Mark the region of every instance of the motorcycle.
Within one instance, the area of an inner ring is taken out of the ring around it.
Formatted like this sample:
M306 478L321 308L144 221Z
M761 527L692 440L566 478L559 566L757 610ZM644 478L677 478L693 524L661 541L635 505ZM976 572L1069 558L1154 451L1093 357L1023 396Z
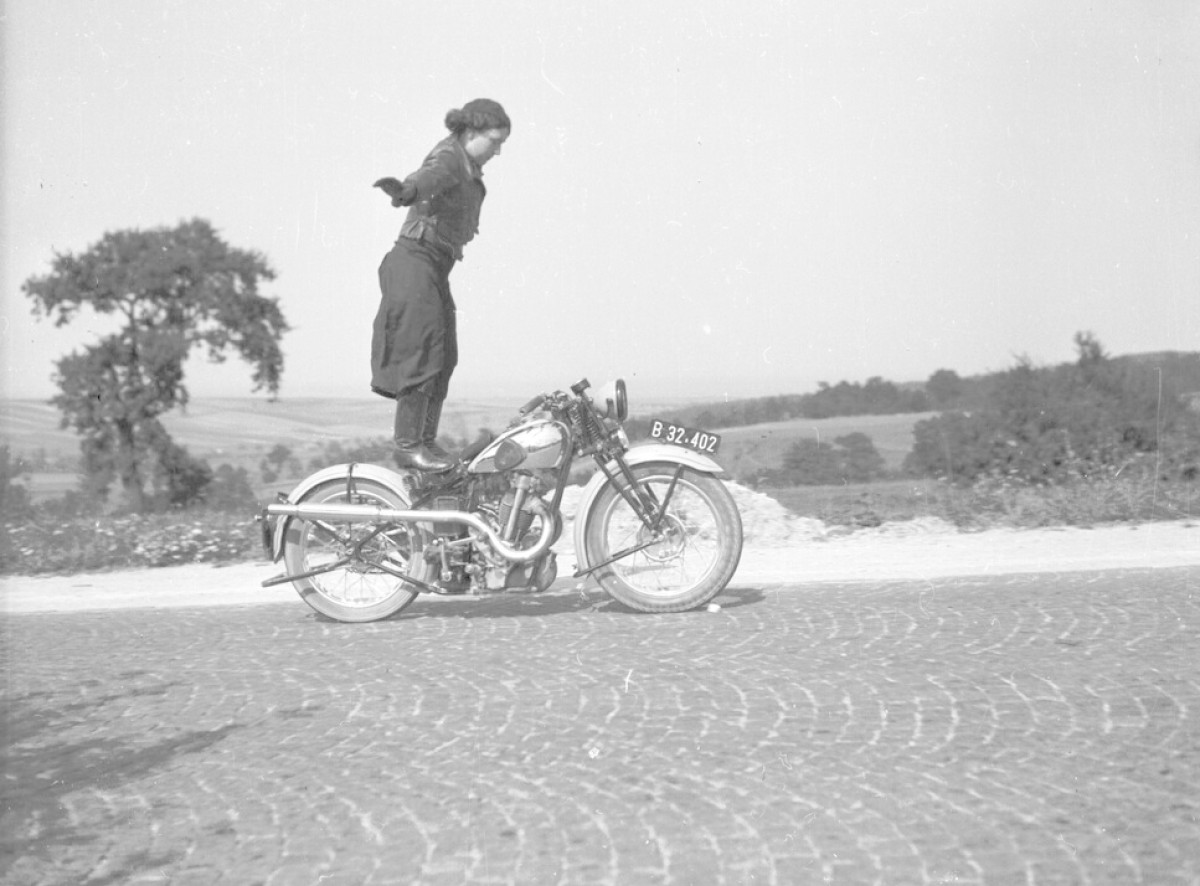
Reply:
M408 606L420 593L472 595L545 592L558 578L554 546L565 528L561 509L576 460L591 457L597 468L579 496L574 515L575 578L593 577L611 597L638 612L681 612L707 604L728 585L739 563L743 541L741 517L714 458L720 436L660 420L651 422L650 441L631 446L623 424L629 415L625 382L617 380L598 405L585 378L564 391L541 394L524 405L502 434L483 437L463 451L453 469L441 473L394 471L374 464L340 464L314 473L259 514L267 557L284 563L286 572L262 583L265 587L290 582L303 600L318 613L345 623L383 620Z

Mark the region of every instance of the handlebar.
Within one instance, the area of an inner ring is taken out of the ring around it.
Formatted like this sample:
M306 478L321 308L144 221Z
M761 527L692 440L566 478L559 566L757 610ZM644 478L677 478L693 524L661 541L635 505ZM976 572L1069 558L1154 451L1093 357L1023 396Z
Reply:
M539 394L519 409L519 415L524 416L541 406L547 398L548 394Z

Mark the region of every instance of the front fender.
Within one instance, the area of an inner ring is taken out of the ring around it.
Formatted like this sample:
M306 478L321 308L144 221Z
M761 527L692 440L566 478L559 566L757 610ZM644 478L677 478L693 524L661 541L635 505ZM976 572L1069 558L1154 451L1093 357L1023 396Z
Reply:
M306 477L287 495L288 503L298 503L315 487L330 480L357 478L371 479L386 486L407 502L410 496L405 487L403 475L397 472L381 466L365 463L349 463L326 467ZM279 519L273 529L270 555L273 562L279 560L283 552L283 542L288 526L293 518Z
M698 472L720 477L725 474L724 468L710 457L676 445L652 443L634 445L625 454L625 461L631 468L648 462L662 462L672 464L681 464ZM601 471L597 471L585 486L576 509L573 532L577 569L587 568L585 538L589 515L601 490L608 481L608 477ZM609 462L608 468L616 471L616 462Z

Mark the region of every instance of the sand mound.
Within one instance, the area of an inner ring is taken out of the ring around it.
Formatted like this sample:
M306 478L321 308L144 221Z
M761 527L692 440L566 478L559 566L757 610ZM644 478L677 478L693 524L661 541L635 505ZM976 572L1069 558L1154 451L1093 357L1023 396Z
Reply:
M843 536L853 532L856 536L886 538L903 538L955 532L953 525L937 518L928 517L863 529L851 529L844 527L830 527L819 519L797 516L789 512L785 506L770 496L729 481L724 483L733 495L742 519L745 545L752 547L784 547ZM576 485L565 490L562 507L568 526L564 536L570 538L570 529L583 488Z
M764 547L774 547L825 539L829 534L829 530L825 523L819 519L795 516L776 500L765 494L731 482L725 484L733 495L742 519L745 542L747 546Z

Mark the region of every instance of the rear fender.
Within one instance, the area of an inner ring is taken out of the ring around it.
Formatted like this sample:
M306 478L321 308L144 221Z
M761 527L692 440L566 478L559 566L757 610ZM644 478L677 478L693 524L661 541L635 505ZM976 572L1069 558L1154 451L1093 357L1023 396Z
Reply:
M631 467L653 462L672 464L681 464L698 472L720 477L725 475L724 469L710 457L676 445L650 443L637 445L625 452L625 461ZM577 569L587 569L585 537L591 511L601 490L608 482L608 478L603 471L597 471L585 486L576 510L574 525L574 541ZM610 462L607 466L612 472L617 470L616 462Z
M350 463L331 466L320 470L302 480L287 496L287 501L294 504L301 502L306 495L320 484L333 480L348 480L352 478L370 479L380 483L395 493L407 504L411 497L405 486L403 475L395 471L376 465L364 463ZM292 517L278 519L273 530L270 554L272 561L278 561L283 554L283 542Z

